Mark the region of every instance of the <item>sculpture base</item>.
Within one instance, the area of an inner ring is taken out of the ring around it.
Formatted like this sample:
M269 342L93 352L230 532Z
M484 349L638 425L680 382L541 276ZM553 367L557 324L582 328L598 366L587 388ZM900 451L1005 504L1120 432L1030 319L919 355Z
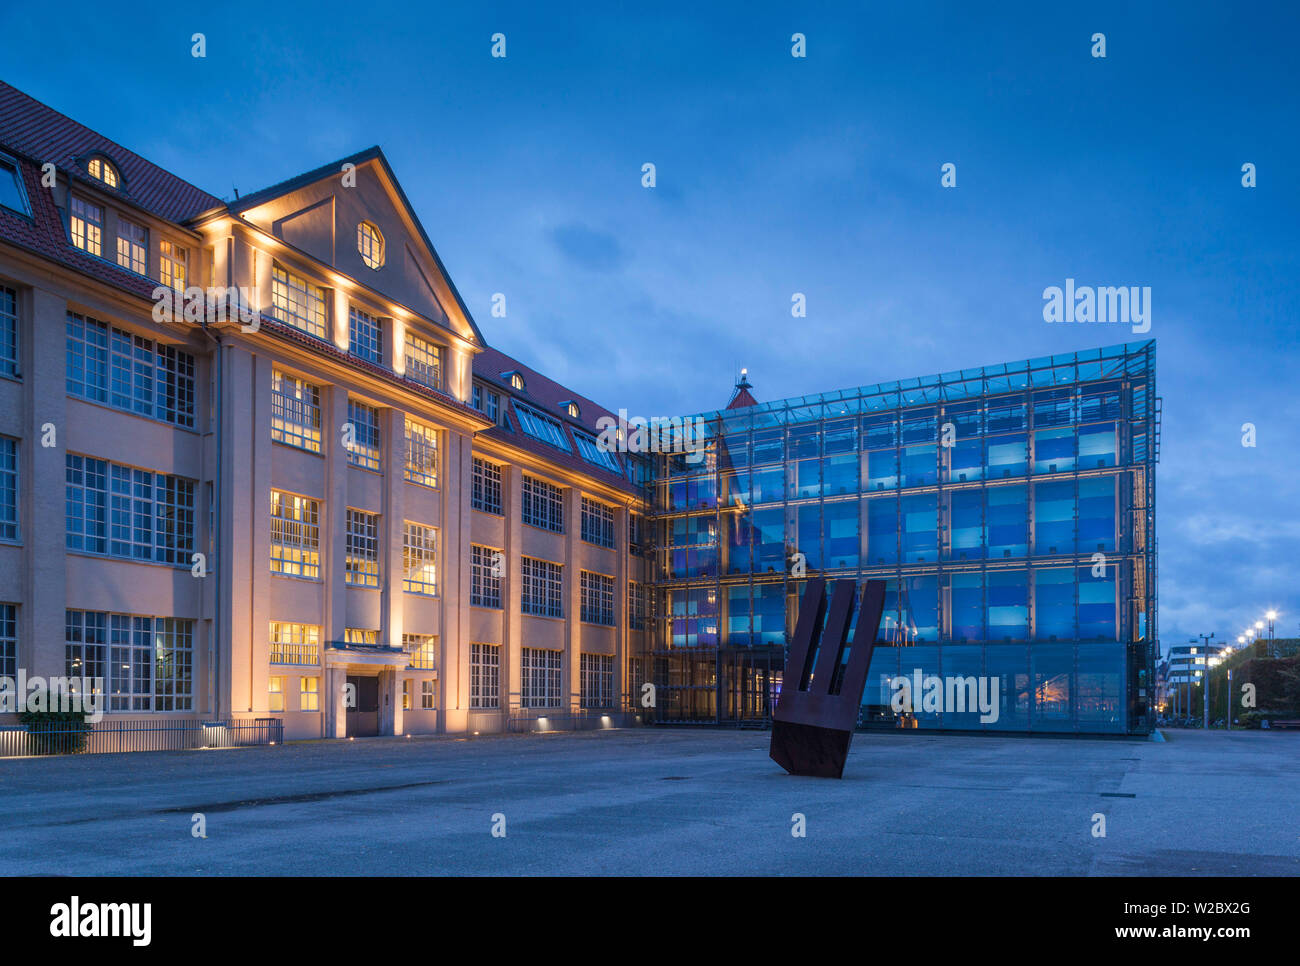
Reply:
M817 726L774 720L769 756L792 775L815 777L841 778L854 732Z

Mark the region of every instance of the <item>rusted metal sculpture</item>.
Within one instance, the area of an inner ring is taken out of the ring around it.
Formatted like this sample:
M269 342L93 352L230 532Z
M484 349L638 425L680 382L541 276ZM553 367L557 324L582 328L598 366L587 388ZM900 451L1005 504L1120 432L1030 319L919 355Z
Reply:
M867 580L852 644L845 662L844 653L853 610L859 604L856 580L834 581L828 615L824 578L813 578L807 582L773 720L770 757L792 775L841 778L858 717L874 644L883 612L885 581Z

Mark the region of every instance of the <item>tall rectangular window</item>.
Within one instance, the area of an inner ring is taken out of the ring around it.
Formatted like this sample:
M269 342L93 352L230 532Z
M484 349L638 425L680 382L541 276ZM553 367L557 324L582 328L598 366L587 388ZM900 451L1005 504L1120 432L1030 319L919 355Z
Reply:
M109 696L108 711L193 711L193 652L194 620L67 610L65 627L65 672L69 678L104 678Z
M430 679L424 679L421 683L421 710L433 710L435 707L435 682Z
M348 420L352 428L350 443L347 448L347 458L349 463L378 472L381 464L381 442L380 413L378 409L349 397L348 402Z
M613 626L615 622L614 609L614 578L584 570L580 572L581 592L581 620L585 622Z
M405 335L405 376L429 388L442 389L441 348L437 345L414 335L408 330Z
M75 246L91 255L100 256L102 252L102 240L103 208L73 195L71 199L70 214L70 226L72 241Z
M560 488L540 479L524 475L522 479L522 523L559 533L564 533L563 492Z
M581 539L586 542L609 548L615 547L614 508L607 505L584 497L581 500Z
M166 239L161 239L160 244L159 277L161 284L180 290L186 288L188 273L188 253L186 249Z
M321 451L322 427L322 416L319 387L306 381L277 370L272 371L271 426L272 440L317 453Z
M521 651L521 705L527 708L553 708L563 706L565 699L562 686L562 651L523 647Z
M433 427L415 421L407 417L405 421L404 470L404 480L431 487L438 486L438 431Z
M645 589L643 585L635 581L628 581L628 625L631 630L641 630L645 629L646 606Z
M318 666L320 662L320 646L321 630L320 626L278 621L271 621L269 625L269 663L280 665Z
M521 575L521 611L527 614L550 617L563 617L563 565L524 556L522 560Z
M437 595L437 529L404 520L403 567L404 571L403 588L408 592L429 595Z
M315 712L320 710L320 678L316 676L303 676L300 680L299 710Z
M495 709L499 707L500 655L499 645L473 642L471 646L470 661L470 708L475 709Z
M194 481L70 453L65 455L65 544L68 549L164 563L189 565L195 546Z
M471 605L497 608L501 607L501 570L504 558L497 550L484 546L471 545Z
M17 678L17 606L13 604L0 604L0 677Z
M284 676L268 676L268 711L275 713L281 713L285 711L284 698Z
M472 489L471 504L473 509L500 515L502 512L501 467L497 464L475 457L472 462Z
M436 635L416 634L403 633L402 637L403 649L409 656L408 667L419 670L436 670L438 639Z
M19 373L18 303L16 290L0 285L0 376L17 377Z
M580 698L582 707L592 709L608 709L614 706L613 694L614 658L608 655L582 653L580 661Z
M500 415L501 411L499 393L486 388L478 383L474 383L472 389L472 406L497 424L501 425Z
M379 587L379 515L348 508L346 512L346 543L345 582L351 585L366 587Z
M349 320L349 351L357 357L379 365L385 365L381 321L354 307L350 307Z
M326 305L325 290L275 264L272 271L272 315L280 321L321 339L326 339Z
M17 541L19 537L18 515L19 491L18 441L12 438L0 436L0 540Z
M141 275L147 274L147 232L144 227L123 219L118 218L117 261L120 266Z
M194 428L196 408L196 362L192 354L76 313L68 313L66 325L66 353L65 362L66 390L69 394L141 415L150 416L186 428Z
M270 568L272 573L315 579L320 577L320 551L319 502L313 499L273 490L271 494L271 525Z

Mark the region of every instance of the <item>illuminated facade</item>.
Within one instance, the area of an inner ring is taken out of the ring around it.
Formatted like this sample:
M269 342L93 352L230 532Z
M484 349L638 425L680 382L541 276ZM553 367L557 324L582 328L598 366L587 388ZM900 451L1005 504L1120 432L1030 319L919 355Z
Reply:
M887 580L889 589L860 719L860 726L1050 732L1144 733L1151 728L1156 625L1154 497L1159 421L1155 385L1155 343L1146 342L759 404L742 383L729 409L705 414L706 458L694 465L681 456L660 458L654 491L656 616L649 655L659 698L658 721L761 722L770 716L805 575ZM922 675L994 678L1000 695L996 722L983 722L974 710L895 710L891 681Z
M208 194L6 85L0 84L0 676L101 678L109 718L282 720L286 738L470 732L618 724L629 701L628 658L639 643L644 560L638 549L636 461L592 446L604 409L487 345L381 152L374 148L230 203Z

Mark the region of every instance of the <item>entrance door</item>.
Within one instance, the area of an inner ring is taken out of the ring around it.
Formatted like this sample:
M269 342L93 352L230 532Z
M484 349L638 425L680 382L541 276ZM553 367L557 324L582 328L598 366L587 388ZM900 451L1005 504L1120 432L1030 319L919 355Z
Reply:
M348 737L378 736L378 678L374 676L356 676L348 675L347 680L350 691L356 695L356 707L346 708L346 725Z

